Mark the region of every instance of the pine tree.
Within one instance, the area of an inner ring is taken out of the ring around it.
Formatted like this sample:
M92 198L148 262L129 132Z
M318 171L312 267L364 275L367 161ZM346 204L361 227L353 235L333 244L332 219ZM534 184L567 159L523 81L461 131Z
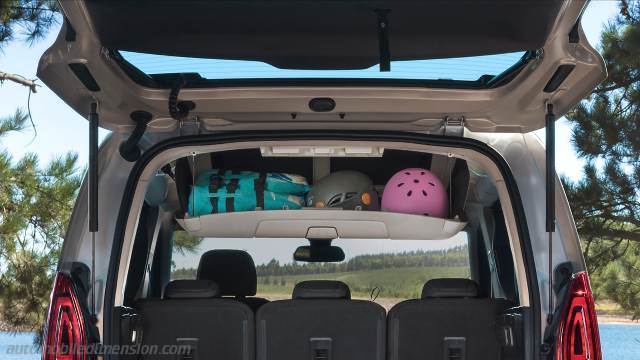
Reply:
M595 276L607 275L595 281L603 283L601 294L617 301L624 308L637 314L640 309L640 280L625 278L631 272L640 239L640 2L620 1L620 15L601 34L601 51L608 73L608 78L596 88L592 94L567 116L574 123L573 142L580 156L587 161L584 171L584 178L575 184L564 178L565 187L581 238L588 269ZM616 283L626 288L624 294L615 291Z
M52 285L52 281L66 227L80 183L80 177L77 167L77 154L69 154L55 159L47 165L41 166L36 154L29 154L15 162L6 150L0 150L0 265L0 316L11 328L33 330L38 329L42 323ZM17 131L25 127L27 118L22 111L17 111L14 115L0 120L0 139L11 131Z
M26 154L23 159L14 160L2 146L2 138L11 132L23 130L27 125L28 117L25 111L18 109L12 115L0 117L0 320L12 330L39 330L45 313L64 233L80 183L76 154L70 153L55 159L43 166L35 154ZM1 0L0 5L0 51L5 50L5 46L12 41L24 41L30 44L42 38L50 28L60 20L57 5L54 1L36 0ZM0 69L0 82L7 80L35 89L34 82L19 75L10 74L9 69Z
M51 27L57 24L60 18L58 14L59 10L57 1L51 0L2 0L0 3L0 50L5 45L14 40L20 40L31 44L43 38Z

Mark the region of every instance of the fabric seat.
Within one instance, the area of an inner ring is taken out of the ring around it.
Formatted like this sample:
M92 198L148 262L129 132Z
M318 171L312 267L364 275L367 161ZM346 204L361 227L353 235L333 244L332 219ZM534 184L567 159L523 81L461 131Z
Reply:
M268 300L254 296L257 290L257 278L255 265L253 259L247 252L240 250L235 250L226 249L222 250L212 250L208 251L201 256L197 272L197 279L202 280L210 280L217 283L220 289L222 296L233 296L238 300L246 304L255 312L259 307L268 302Z
M368 301L350 299L350 291L347 285L338 281L318 281L301 282L295 286L292 300L280 300L263 305L256 314L257 360L296 360L300 359L323 360L383 360L385 356L385 309L378 304Z
M220 298L221 293L219 288L213 281L199 280L176 280L166 284L162 299L142 300L135 305L142 317L138 326L141 345L156 345L159 351L166 345L178 345L182 355L170 354L146 354L141 357L146 360L169 360L181 359L202 360L209 359L246 360L254 358L255 336L254 313L247 305L235 300ZM183 353L188 349L188 354Z
M468 279L435 279L427 282L423 287L421 299L406 300L396 305L388 313L388 360L439 359L474 360L498 359L500 355L500 347L497 332L499 316L510 304L505 300L484 298L478 298L478 284Z

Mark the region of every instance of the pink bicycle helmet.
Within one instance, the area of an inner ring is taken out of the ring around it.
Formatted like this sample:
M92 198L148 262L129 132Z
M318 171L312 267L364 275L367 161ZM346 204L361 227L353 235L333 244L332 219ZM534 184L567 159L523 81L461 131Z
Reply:
M387 183L383 191L381 207L383 211L424 215L443 218L447 217L448 211L447 193L441 181L433 173L428 170L420 168L409 168L400 171L393 175Z

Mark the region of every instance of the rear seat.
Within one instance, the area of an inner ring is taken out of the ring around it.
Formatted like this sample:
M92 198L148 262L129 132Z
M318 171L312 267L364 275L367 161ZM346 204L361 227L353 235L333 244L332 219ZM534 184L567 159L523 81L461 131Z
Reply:
M320 360L383 360L385 356L385 322L386 318L384 308L374 302L350 299L350 291L347 285L338 281L317 280L301 282L295 286L292 300L275 301L262 306L256 314L257 349L256 354L258 360L297 360L301 359Z
M438 359L475 360L498 359L500 355L500 348L497 336L497 324L500 314L509 304L506 300L483 298L478 298L478 284L468 279L434 279L427 282L423 287L421 299L403 301L392 308L388 314L389 360L405 360L423 358Z
M222 296L233 296L238 300L246 304L255 312L259 307L268 302L265 298L252 297L256 294L257 288L257 278L255 265L252 258L247 252L240 250L225 250L210 250L202 255L199 264L197 272L197 279L202 280L210 280L216 282L220 289Z
M221 291L215 282L206 280L176 280L166 284L162 299L142 300L136 306L141 316L141 322L138 327L141 332L140 340L142 345L156 345L160 351L164 345L182 345L190 347L189 354L179 356L175 354L152 354L141 356L146 360L169 360L182 359L203 360L208 359L249 360L254 358L255 348L255 328L253 311L246 305L238 301L220 298Z

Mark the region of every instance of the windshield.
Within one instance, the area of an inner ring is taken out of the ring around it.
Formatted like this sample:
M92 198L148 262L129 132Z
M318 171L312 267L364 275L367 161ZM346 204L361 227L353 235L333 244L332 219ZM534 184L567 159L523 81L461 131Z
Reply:
M335 239L333 244L342 248L346 256L342 262L309 263L293 261L292 255L297 246L308 245L307 239L239 239L205 238L195 240L199 245L191 251L186 251L179 246L173 246L171 279L195 279L198 265L203 254L215 249L232 249L245 251L251 255L256 266L257 280L257 296L273 300L290 298L295 284L307 280L338 280L346 283L351 290L353 298L372 299L388 308L401 301L411 298L419 298L424 282L436 278L470 278L468 239L466 233L462 232L450 239L423 241L419 240L357 239ZM179 237L189 236L179 230L174 236Z
M408 80L435 80L476 81L484 76L493 77L501 74L520 62L527 52L517 52L480 56L425 60L391 61L391 71L381 73L377 65L366 69L356 70L302 70L280 69L266 63L257 61L229 60L195 58L159 55L124 51L120 51L121 56L129 63L144 73L151 76L164 74L187 73L198 73L203 79L214 80L245 79L385 79Z

